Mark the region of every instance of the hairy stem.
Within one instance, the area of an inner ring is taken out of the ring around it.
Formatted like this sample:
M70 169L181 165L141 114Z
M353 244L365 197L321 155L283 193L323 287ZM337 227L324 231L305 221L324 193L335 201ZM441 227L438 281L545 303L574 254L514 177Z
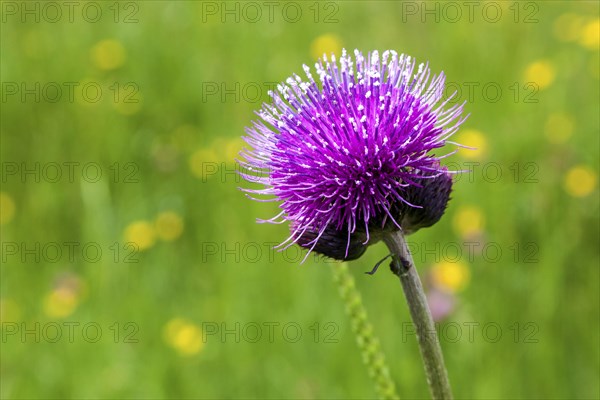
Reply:
M369 321L360 295L356 288L354 277L350 272L346 263L336 263L332 267L335 282L338 284L340 295L346 307L346 311L350 318L352 330L355 335L358 346L362 355L363 361L367 368L369 375L375 384L375 388L378 398L383 399L398 399L395 386L392 380L383 354L381 350L380 343L374 333L373 328Z
M392 272L399 277L403 288L415 329L427 379L432 397L436 399L453 399L447 373L444 363L443 356L433 320L420 279L402 232L398 231L385 236L383 239L393 255L393 260L391 266Z

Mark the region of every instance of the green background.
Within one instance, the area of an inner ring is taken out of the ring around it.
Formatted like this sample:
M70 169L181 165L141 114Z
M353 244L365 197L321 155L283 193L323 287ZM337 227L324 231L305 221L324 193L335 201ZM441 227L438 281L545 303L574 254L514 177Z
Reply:
M97 2L83 14L86 3L76 3L71 21L63 2L61 17L42 3L28 2L36 14L22 16L23 2L2 2L1 53L2 258L0 296L2 309L1 398L375 398L375 392L362 361L330 271L337 265L311 256L300 266L302 254L293 247L282 254L268 249L288 236L287 226L255 224L255 218L269 218L277 213L277 204L250 202L237 188L246 185L233 173L244 130L263 101L268 101L267 87L314 63L320 44L328 40L350 49L394 49L430 63L433 72L444 71L460 88L469 118L461 130L478 130L486 147L474 158L458 154L448 160L455 163L478 162L470 179L466 174L457 182L445 217L435 226L411 236L419 269L425 280L441 261L457 261L471 276L454 295L455 308L439 325L450 378L457 398L596 398L600 397L598 210L599 48L584 28L599 18L597 2L491 2L502 11L496 23L493 9L475 8L472 19L460 1L461 18L439 3L372 1L275 3L271 20L265 3L142 1L136 2ZM406 305L398 281L383 267L373 278L362 274L388 253L380 243L350 265L402 399L429 396ZM550 76L534 93L528 67L541 60ZM481 90L488 83L503 90L498 98ZM556 126L556 114L571 122L568 127ZM257 23L252 8L256 3L262 14ZM72 162L74 174L71 180L65 163ZM222 15L223 6L240 12ZM74 99L69 99L67 85L73 85ZM96 88L101 87L101 97L94 102ZM423 12L438 7L438 16ZM75 242L73 258L66 250ZM141 247L127 247L131 239ZM467 242L477 244L471 254Z

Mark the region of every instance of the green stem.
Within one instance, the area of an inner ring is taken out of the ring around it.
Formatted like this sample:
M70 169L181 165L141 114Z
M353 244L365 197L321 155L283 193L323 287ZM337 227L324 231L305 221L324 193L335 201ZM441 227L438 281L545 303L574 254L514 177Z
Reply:
M355 335L358 346L362 355L363 361L368 369L369 376L373 379L378 398L383 399L399 399L394 383L391 378L384 356L381 350L379 339L374 334L373 328L369 321L360 295L356 288L354 277L350 272L346 263L336 263L332 267L335 282L338 284L340 294L342 299L346 306L346 311L350 318L352 330Z
M393 256L392 271L400 279L414 325L427 379L432 397L436 399L453 399L446 369L444 363L443 356L432 317L422 285L411 255L402 232L398 231L385 236L383 239Z

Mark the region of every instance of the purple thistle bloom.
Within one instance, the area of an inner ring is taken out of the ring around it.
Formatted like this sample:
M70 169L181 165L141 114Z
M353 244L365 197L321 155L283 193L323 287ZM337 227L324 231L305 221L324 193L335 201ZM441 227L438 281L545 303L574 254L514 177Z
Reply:
M304 65L307 81L295 74L278 87L278 92L271 92L272 104L264 104L244 139L252 147L241 152L246 161L240 164L249 171L261 173L260 179L250 173L242 174L247 180L261 183L265 188L256 190L244 189L247 193L275 196L267 201L281 201L281 213L266 222L279 223L291 221L291 236L284 242L294 243L327 255L327 243L337 247L334 258L343 259L358 258L364 251L359 248L378 240L378 234L387 229L404 229L410 232L438 221L444 211L451 187L451 178L446 168L440 165L440 159L449 155L437 156L431 152L444 146L466 117L460 118L464 103L444 109L451 97L442 102L445 78L443 73L432 77L426 64L417 65L411 57L391 51L369 53L366 58L356 49L353 60L344 50L338 63L333 55L330 61L326 55L314 65L321 84L313 79L310 68ZM340 252L340 244L346 248Z

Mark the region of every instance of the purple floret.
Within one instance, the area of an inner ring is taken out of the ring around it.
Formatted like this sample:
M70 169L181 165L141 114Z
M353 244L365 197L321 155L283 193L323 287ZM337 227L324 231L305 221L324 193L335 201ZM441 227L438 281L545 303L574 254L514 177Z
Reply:
M251 148L242 150L242 166L252 172L244 174L247 179L264 185L263 189L244 191L257 195L268 195L272 201L280 201L281 213L266 222L292 222L292 232L287 241L290 245L300 240L303 247L314 248L323 234L330 236L333 230L347 234L346 257L352 234L363 232L367 244L374 221L392 222L399 230L402 221L393 210L404 207L422 208L428 205L412 203L406 188L423 186L422 180L448 174L438 160L446 156L436 156L432 151L442 147L466 117L461 117L464 103L445 108L452 96L442 102L445 77L443 73L432 76L427 65L417 65L411 57L391 51L369 53L366 58L356 49L354 60L344 50L340 59L323 57L315 66L320 83L314 81L309 67L304 66L307 82L296 74L287 79L285 84L278 85L278 92L271 92L272 104L264 104L244 138ZM263 176L257 179L255 173Z

